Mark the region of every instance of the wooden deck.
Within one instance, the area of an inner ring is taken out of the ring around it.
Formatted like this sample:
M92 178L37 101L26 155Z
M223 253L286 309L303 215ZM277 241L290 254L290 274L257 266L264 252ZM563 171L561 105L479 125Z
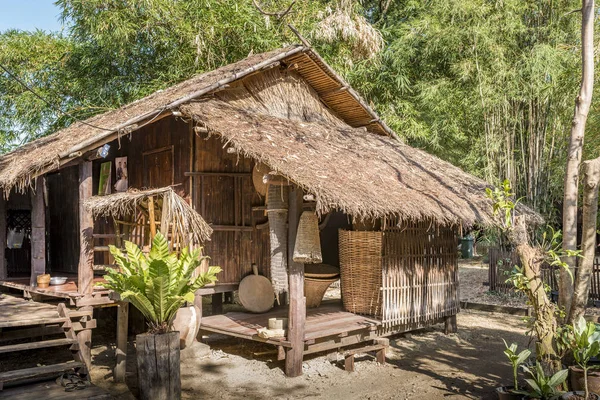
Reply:
M68 305L80 307L90 305L93 306L97 305L114 304L113 300L109 299L108 295L109 291L100 287L95 287L91 297L78 292L76 276L68 276L67 282L62 285L51 285L47 288L41 288L34 286L30 286L30 278L8 278L0 281L0 287L4 287L13 289L22 290L24 295L27 297L43 296L70 300ZM103 277L94 277L94 285L98 282L104 282Z
M47 400L106 400L115 398L109 394L96 386L92 385L83 390L79 390L71 392L65 392L65 388L57 384L54 380L44 382L24 385L7 389L0 391L0 399L38 400L42 399Z
M376 330L382 324L379 320L343 311L341 304L337 302L324 303L320 308L307 309L304 341L305 345L304 354L342 347L370 340L377 337ZM281 307L262 314L256 314L240 312L235 312L207 317L203 317L200 328L205 331L262 342L284 347L290 347L290 343L284 338L263 339L258 336L257 329L267 327L269 318L282 317L287 317L288 313L287 307Z

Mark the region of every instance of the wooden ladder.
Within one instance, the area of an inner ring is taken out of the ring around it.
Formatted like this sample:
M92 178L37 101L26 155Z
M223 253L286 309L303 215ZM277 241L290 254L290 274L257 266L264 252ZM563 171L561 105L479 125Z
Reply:
M43 377L56 376L68 371L74 371L81 374L87 375L90 367L89 362L85 360L80 349L77 332L86 329L93 329L96 321L92 317L92 311L72 311L67 308L64 303L60 303L57 308L57 316L48 318L15 320L0 322L0 331L5 328L12 328L8 331L2 332L2 341L11 340L16 341L31 338L36 338L36 340L17 344L0 345L0 354L17 352L38 349L64 347L68 346L75 361L8 371L0 373L0 391L7 384L12 384L28 380L32 380ZM44 336L60 334L64 334L65 338L44 339Z

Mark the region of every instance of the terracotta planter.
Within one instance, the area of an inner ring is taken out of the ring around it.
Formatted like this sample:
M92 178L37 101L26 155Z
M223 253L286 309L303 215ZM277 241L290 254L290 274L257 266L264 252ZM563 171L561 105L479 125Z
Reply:
M138 375L139 397L142 400L156 400L160 399L177 400L181 400L180 359L180 350L179 345L180 337L179 332L170 332L162 334L142 334L136 336L136 354L138 369Z
M577 366L570 366L569 369L569 376L570 388L576 391L584 391L584 374L582 369ZM596 393L600 393L600 371L596 370L588 370L588 388L590 392Z
M189 306L187 307L183 307L179 309L173 322L173 330L180 332L180 349L182 350L191 346L194 342L198 333L200 326L202 316L201 311L197 306Z
M523 399L523 394L517 394L510 392L515 388L512 386L506 386L504 387L500 387L496 388L496 392L498 396L499 400L519 400Z

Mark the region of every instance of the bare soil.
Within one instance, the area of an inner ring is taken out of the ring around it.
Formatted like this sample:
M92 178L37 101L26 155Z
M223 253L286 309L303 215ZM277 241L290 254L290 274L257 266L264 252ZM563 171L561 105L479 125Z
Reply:
M356 356L356 372L350 373L343 370L342 356L317 356L304 361L304 375L297 378L286 378L282 370L283 362L277 362L273 346L216 335L208 338L211 349L207 357L182 361L181 368L183 399L213 398L218 399L260 399L271 398L294 399L304 398L329 399L495 399L494 387L510 383L511 369L502 352L504 348L501 338L526 346L525 326L520 318L505 315L464 311L458 315L459 333L445 336L440 326L390 338L391 347L387 355L387 364L382 366L376 363L371 355ZM98 344L93 349L93 366L92 377L95 384L109 391L118 399L134 399L133 393L137 392L135 374L135 349L129 346L127 384L114 384L111 371L114 361L112 345Z

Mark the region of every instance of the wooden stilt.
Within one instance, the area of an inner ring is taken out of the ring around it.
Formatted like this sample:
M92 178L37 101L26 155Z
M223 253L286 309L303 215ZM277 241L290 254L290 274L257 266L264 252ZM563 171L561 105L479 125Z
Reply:
M35 187L31 194L32 209L31 216L32 225L31 240L31 269L30 286L37 286L37 276L45 273L46 264L45 247L45 209L43 189L44 182L42 177L37 177L35 181Z
M7 267L5 255L6 244L7 242L6 238L7 234L6 215L6 202L3 191L0 189L0 279L7 279Z
M129 311L129 303L125 302L118 303L116 350L116 365L113 372L114 380L117 382L125 382L126 370L127 348L128 319Z
M445 318L445 334L456 333L457 333L457 318L455 313L454 315L446 317Z
M292 257L293 253L293 248L295 243L299 218L302 211L302 190L293 185L290 190L289 196L288 219L288 261L289 283L289 304L288 327L287 339L291 343L291 347L286 350L285 367L285 372L287 376L294 377L302 375L302 367L304 347L304 328L306 317L306 299L304 295L304 265L293 261Z
M91 295L93 288L93 218L91 214L84 206L85 201L92 196L92 161L87 161L79 164L79 217L80 239L80 255L78 267L78 292L87 295ZM79 332L77 336L81 349L81 352L87 365L91 364L91 340L92 332L90 328ZM80 309L83 310L94 310L89 305Z
M216 293L212 295L212 313L213 315L222 314L223 312L223 293Z

